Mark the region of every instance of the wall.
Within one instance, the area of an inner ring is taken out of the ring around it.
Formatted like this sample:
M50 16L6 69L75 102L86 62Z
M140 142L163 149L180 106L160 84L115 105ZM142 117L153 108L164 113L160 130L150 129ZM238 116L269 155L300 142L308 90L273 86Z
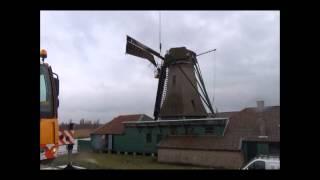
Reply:
M92 134L91 137L91 146L94 151L100 151L105 150L105 141L104 136L106 135L100 135Z
M154 129L150 131L149 129L145 128L141 129L140 133L137 128L127 128L124 134L122 135L114 135L113 140L113 151L130 152L148 153L152 153L156 152L156 144L155 140L157 133L159 130ZM152 142L147 144L146 139L146 134L148 133L151 132L152 136Z
M158 161L160 162L171 163L188 164L193 165L206 166L215 168L220 169L238 169L242 167L243 163L243 156L241 152L239 151L232 152L230 151L212 151L194 150L190 150L168 149L162 149L162 148L158 150Z
M78 139L78 150L79 152L92 151L90 138L85 138L87 139Z
M157 141L158 134L162 136L160 140L166 137L171 134L171 127L165 126L167 127L158 127L153 127L126 127L124 134L120 135L114 135L113 140L113 151L127 152L150 153L157 153L157 144L161 141ZM193 126L193 135L205 135L205 130L204 126ZM222 135L223 131L223 126L214 126L214 135ZM182 125L176 128L176 135L185 135L185 129ZM146 137L149 132L152 136L150 144L146 142Z

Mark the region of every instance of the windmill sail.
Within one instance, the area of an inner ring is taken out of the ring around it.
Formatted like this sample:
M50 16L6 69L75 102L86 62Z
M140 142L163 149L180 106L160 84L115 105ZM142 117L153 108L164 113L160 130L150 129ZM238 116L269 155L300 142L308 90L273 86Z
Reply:
M127 42L126 49L126 53L129 54L142 58L149 60L152 64L156 66L156 63L153 55L154 55L162 59L164 59L160 54L150 48L146 46L134 39L128 36L127 37Z

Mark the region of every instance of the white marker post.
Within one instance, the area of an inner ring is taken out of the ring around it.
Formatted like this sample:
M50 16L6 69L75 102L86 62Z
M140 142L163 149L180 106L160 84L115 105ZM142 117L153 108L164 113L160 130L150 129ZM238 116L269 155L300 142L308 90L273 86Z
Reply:
M66 137L69 142L69 144L67 144L68 158L68 165L64 168L67 169L71 169L69 170L74 169L75 169L72 165L71 154L72 156L73 144L74 146L73 141L69 140L71 141L68 140L69 137L68 136ZM70 132L74 130L73 129L74 124L72 123L69 124L69 129L68 129Z

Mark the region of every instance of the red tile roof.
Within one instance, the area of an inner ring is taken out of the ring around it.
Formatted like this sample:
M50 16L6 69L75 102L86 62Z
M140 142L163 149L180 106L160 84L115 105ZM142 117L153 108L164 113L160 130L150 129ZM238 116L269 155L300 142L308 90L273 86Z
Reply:
M254 141L271 141L280 142L280 106L271 106L265 108L261 115L265 122L266 135L269 138L259 138L260 134L260 124L258 120L259 114L256 108L246 108L241 111L237 113L233 113L230 117L229 122L225 130L225 135L221 137L217 136L170 136L162 141L160 143L158 147L161 148L174 148L210 150L226 150L239 151L241 147L241 140Z
M236 113L240 112L238 111L233 111L229 112L220 112L216 113L216 117L230 117Z
M232 115L230 119L229 125L227 128L226 132L226 136L229 135L229 136L247 138L255 138L262 135L260 132L260 122L258 121L259 115L259 113L256 108L245 108L245 109L236 114ZM262 118L265 123L266 135L270 138L268 139L273 139L279 141L280 141L280 106L269 106L264 109L261 115Z
M122 134L124 131L124 127L123 122L128 121L137 121L141 119L147 115L140 114L136 114L134 115L122 115L115 118L111 121L107 123L103 126L93 131L91 134L102 134L100 135L107 134Z

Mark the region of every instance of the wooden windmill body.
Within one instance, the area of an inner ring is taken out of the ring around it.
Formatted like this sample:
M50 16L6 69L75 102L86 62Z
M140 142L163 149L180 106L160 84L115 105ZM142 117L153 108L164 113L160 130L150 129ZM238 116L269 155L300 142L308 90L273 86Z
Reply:
M184 47L171 48L163 58L160 54L130 37L127 35L127 40L126 53L149 60L157 68L159 81L158 84L157 94L154 111L154 115L156 120L166 119L165 120L175 119L204 118L209 117L204 106L203 101L207 106L213 115L214 113L207 94L196 58L196 54L192 51ZM163 60L163 61L159 67L154 59L153 54ZM202 95L200 92L201 89Z
M174 48L170 49L168 54L164 57L167 64L168 76L166 87L167 85L166 93L163 97L163 102L160 108L159 118L164 119L169 119L183 117L206 117L207 113L201 101L200 97L192 86L192 84L196 85L196 78L193 65L192 59L192 55L196 55L191 51L187 50L184 46L180 48ZM188 76L189 80L186 78ZM191 82L190 84L189 79Z

